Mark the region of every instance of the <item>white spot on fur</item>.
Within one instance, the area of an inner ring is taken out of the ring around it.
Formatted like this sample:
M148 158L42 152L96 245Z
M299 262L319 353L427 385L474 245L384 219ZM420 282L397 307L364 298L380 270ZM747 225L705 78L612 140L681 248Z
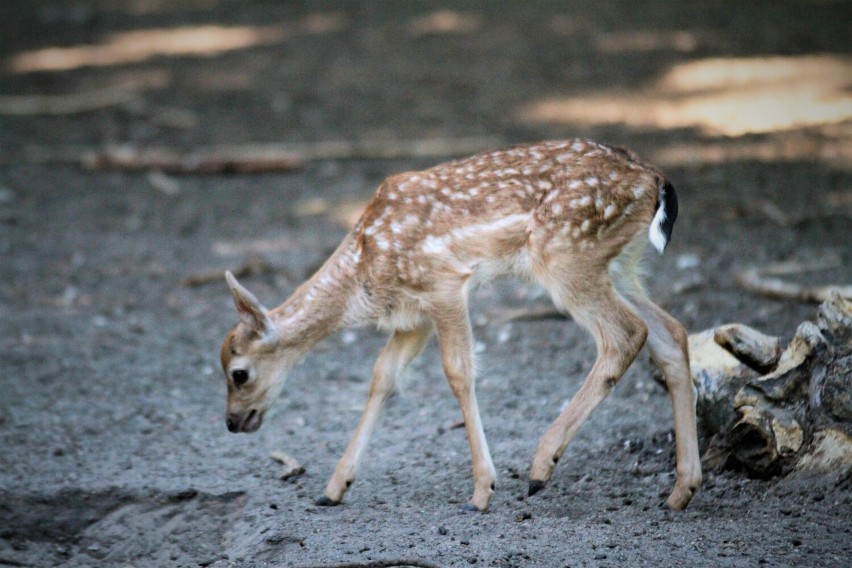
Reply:
M578 180L574 180L569 183L569 189L578 189L582 186L582 182Z
M570 200L568 204L571 209L576 209L588 206L592 200L590 196L586 195L581 197Z
M609 204L604 210L604 219L608 220L615 216L618 210L618 208L613 204Z
M585 183L590 186L594 187L598 186L599 182L598 178L593 176L592 176L585 178Z
M380 235L376 235L374 239L376 244L379 249L384 250L388 250L389 248L389 243Z
M558 203L555 203L552 207L552 211L554 215L559 215L562 211L562 205Z
M580 227L580 230L584 233L586 233L589 229L591 225L591 223L589 219L585 219L582 223Z
M446 237L436 237L432 235L428 235L424 240L421 246L424 252L432 254L442 254L446 249Z

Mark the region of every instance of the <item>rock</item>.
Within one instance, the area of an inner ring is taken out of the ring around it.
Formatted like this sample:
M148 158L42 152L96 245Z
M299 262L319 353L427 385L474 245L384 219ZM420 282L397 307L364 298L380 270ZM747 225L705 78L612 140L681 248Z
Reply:
M6 205L12 203L15 199L15 193L9 188L4 186L0 186L0 205Z

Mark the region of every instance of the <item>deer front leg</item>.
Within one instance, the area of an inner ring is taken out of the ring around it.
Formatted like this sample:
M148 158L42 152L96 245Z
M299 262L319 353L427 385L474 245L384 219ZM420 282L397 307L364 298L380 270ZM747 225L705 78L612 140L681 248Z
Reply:
M367 403L365 409L346 450L339 461L322 497L316 501L316 505L327 506L339 504L344 494L354 481L360 459L372 433L385 401L393 391L396 379L402 371L420 352L430 336L432 329L430 323L414 330L406 331L396 331L381 352L375 364Z
M472 347L473 343L471 327L465 301L460 301L454 308L442 314L441 318L436 320L436 325L442 364L450 386L460 405L472 456L472 468L475 486L472 499L462 508L467 511L487 511L495 488L496 474L490 455L482 425L475 393L475 378Z

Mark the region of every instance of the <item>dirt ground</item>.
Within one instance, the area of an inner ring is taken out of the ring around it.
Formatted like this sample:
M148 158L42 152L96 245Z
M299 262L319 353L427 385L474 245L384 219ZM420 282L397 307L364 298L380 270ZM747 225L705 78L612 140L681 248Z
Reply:
M117 142L191 149L211 144L486 137L498 144L583 136L629 147L664 169L679 191L681 213L667 254L651 260L651 294L693 332L733 320L790 338L798 322L815 317L815 306L748 295L731 280L735 269L777 261L827 259L828 267L791 277L815 283L852 282L852 161L852 108L848 2L738 2L348 3L203 0L7 0L0 7L0 96L63 95L124 85L136 94L118 104L74 113L13 115L4 97L0 117L0 340L2 354L0 416L0 566L311 566L415 558L443 566L850 566L852 485L849 478L753 480L738 472L710 473L688 510L674 513L662 506L674 479L671 407L644 353L579 434L544 492L527 499L527 471L539 437L582 381L595 356L592 341L571 321L489 323L489 314L516 307L548 305L539 288L508 281L479 291L474 298L480 404L499 479L490 513L465 515L460 509L472 491L468 448L458 408L439 367L434 342L411 368L406 388L389 402L355 485L338 508L314 507L360 415L374 358L385 338L375 329L350 330L324 341L295 372L259 433L233 436L224 427L224 381L217 361L220 338L237 319L224 281L186 287L186 277L236 268L257 256L276 269L242 280L266 305L276 305L319 265L345 234L347 220L387 174L434 165L442 157L310 161L300 172L165 177L142 172L88 171L77 164L43 158ZM281 482L271 451L286 451L305 465L305 475Z

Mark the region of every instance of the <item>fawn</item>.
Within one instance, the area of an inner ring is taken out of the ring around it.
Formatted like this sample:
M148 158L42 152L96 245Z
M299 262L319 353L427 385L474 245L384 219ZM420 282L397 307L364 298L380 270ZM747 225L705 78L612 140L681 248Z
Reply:
M687 334L680 323L649 300L641 285L638 267L649 240L661 254L670 238L678 210L674 188L657 169L642 163L628 150L585 140L567 140L512 147L390 177L381 184L357 224L323 266L281 305L269 311L229 273L225 273L240 320L222 342L221 361L227 380L227 428L232 432L256 432L265 412L282 388L287 373L317 342L344 327L374 323L392 333L375 364L366 407L349 444L317 505L337 505L354 480L359 462L385 400L394 389L396 376L417 356L435 330L444 372L461 408L472 457L474 493L465 510L487 510L495 488L496 475L480 419L474 384L473 338L468 310L468 294L476 282L509 274L542 284L556 305L592 334L597 345L597 359L581 388L541 439L530 472L529 495L535 494L547 484L557 462L583 422L612 389L646 342L666 381L672 402L676 441L677 479L667 504L677 510L687 506L701 482L693 388L688 365Z

